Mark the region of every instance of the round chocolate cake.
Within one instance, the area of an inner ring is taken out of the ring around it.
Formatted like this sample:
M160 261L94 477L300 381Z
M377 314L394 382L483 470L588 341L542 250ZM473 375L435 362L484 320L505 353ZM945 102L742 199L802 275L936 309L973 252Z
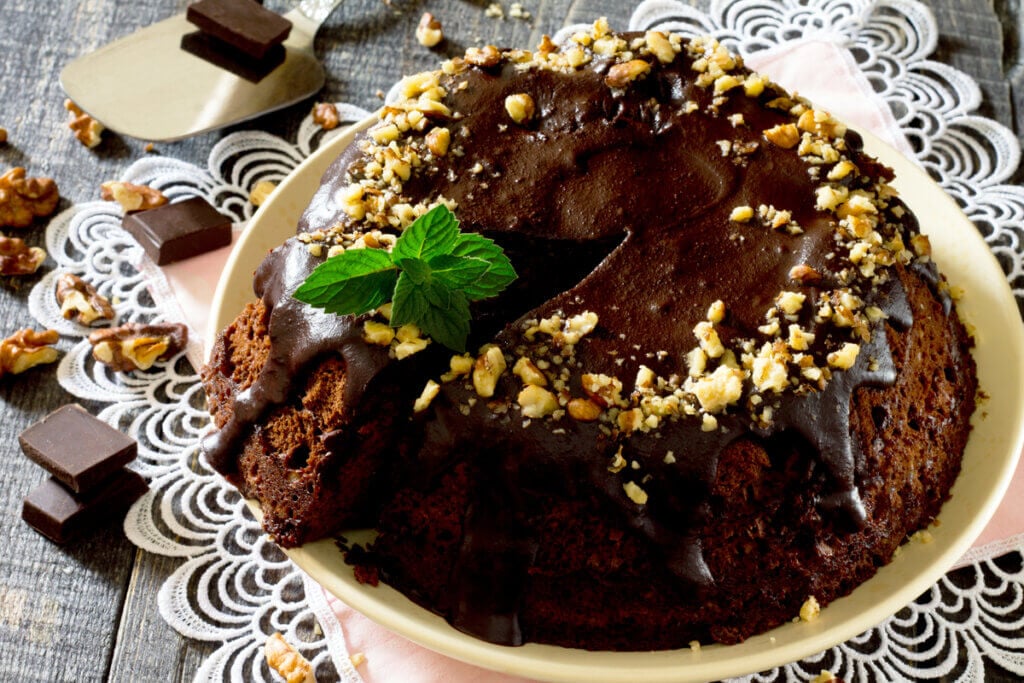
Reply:
M559 48L546 39L535 51L473 48L434 71L405 79L377 122L334 162L292 239L271 253L255 274L257 301L223 331L203 376L217 430L203 443L209 463L262 506L266 531L287 547L356 528L375 527L377 540L347 553L361 581L385 581L465 632L495 643L542 642L589 649L642 650L684 647L692 641L734 643L846 594L888 562L901 542L934 519L958 472L977 390L969 340L913 217L890 186L891 172L861 151L861 139L833 117L751 71L716 42L662 34L614 34L602 20ZM404 230L439 203L454 211L464 233L479 233L501 246L519 276L502 294L474 303L467 354L455 353L411 324L392 324L390 304L361 315L331 315L292 296L319 263L354 249L391 250Z

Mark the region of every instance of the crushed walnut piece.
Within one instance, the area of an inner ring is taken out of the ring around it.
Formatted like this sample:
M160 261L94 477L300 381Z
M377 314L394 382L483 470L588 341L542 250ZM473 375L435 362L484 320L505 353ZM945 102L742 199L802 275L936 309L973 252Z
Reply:
M335 104L327 102L319 102L314 105L312 112L312 119L314 123L324 130L332 130L338 127L340 123L340 116Z
M64 273L57 278L55 293L56 299L61 308L61 314L65 319L72 320L87 326L98 320L112 320L114 316L114 311L108 299L100 294L92 284L71 273Z
M0 377L9 374L20 374L31 368L41 364L52 363L58 358L58 351L51 346L59 340L59 333L55 330L47 330L40 332L26 328L18 331L0 342Z
M27 177L25 167L14 167L0 176L0 227L23 228L30 226L36 217L46 217L53 213L59 201L59 193L54 179L41 177Z
M249 196L249 200L253 205L258 207L262 205L274 190L276 189L277 185L270 181L263 180L256 183L252 189Z
M187 343L187 326L179 323L128 323L118 327L96 330L89 335L88 340L93 348L93 358L117 371L124 372L150 369L158 360L167 360L184 349Z
M417 40L422 46L430 48L437 46L444 38L442 23L429 12L423 14L418 24L415 32L415 36Z
M4 128L0 127L0 145L8 143L8 131Z
M21 238L12 238L0 235L0 275L26 275L35 273L45 260L47 255L42 248L27 245Z
M167 204L168 199L159 189L148 186L122 181L107 181L101 184L101 199L108 201L114 201L121 205L125 212L141 211L156 208Z
M807 599L800 608L799 617L801 621L807 622L814 621L819 616L821 608L816 598L812 595L807 598Z
M267 639L264 648L264 653L268 666L285 679L286 683L317 683L312 665L294 646L287 642L280 633L275 633Z
M104 126L87 114L70 99L65 99L64 108L69 112L71 117L68 126L74 133L75 138L88 148L94 148L99 145L102 140L101 134L104 130Z

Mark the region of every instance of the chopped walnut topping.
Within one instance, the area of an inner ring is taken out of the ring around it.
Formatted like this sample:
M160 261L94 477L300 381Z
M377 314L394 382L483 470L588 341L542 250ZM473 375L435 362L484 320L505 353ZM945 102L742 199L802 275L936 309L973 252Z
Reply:
M506 97L504 102L506 111L515 123L520 124L528 122L533 118L535 111L535 106L533 98L529 94L523 93L518 93Z
M184 324L176 323L128 323L118 327L96 330L89 335L88 339L93 348L93 358L120 372L149 369L159 360L167 360L184 349L187 343L188 330Z
M704 411L712 414L722 412L727 406L737 402L743 393L743 371L722 365L709 375L704 375L694 380L688 380L693 393Z
M581 398L574 398L569 401L567 407L568 412L571 417L576 420L586 422L591 422L597 420L600 416L602 412L602 408L596 403L590 400Z
M382 346L389 346L395 338L395 330L388 324L372 320L367 320L363 326L363 338L367 343Z
M555 395L541 386L529 384L518 393L517 401L524 416L530 418L540 418L550 415L559 409L559 403Z
M426 145L429 151L437 156L445 156L449 149L451 138L451 134L449 128L437 127L430 130L425 138Z
M472 382L477 395L483 398L489 398L493 396L497 383L507 366L502 350L498 347L493 345L485 348L475 361L472 373Z
M14 167L0 176L0 227L23 228L30 226L35 218L49 216L56 209L59 199L58 189L53 179L40 177L26 177L26 170L22 167Z
M28 275L36 272L45 260L47 255L41 247L31 247L19 238L11 238L0 235L0 275Z
M643 489L633 481L628 481L622 486L626 494L632 501L638 505L645 505L648 501L648 495L644 489Z
M54 330L47 330L40 332L29 329L22 329L0 342L0 377L9 374L20 374L37 365L54 362L58 357L58 351L51 346L57 343L59 336L58 332Z
M442 23L429 13L424 13L421 18L416 29L415 35L417 40L422 46L430 48L437 46L444 38Z
M86 281L71 273L64 273L58 277L56 284L55 295L57 302L61 307L61 314L65 319L74 320L79 323L87 326L100 319L109 320L114 319L114 311L107 298L99 294L95 287Z
M423 337L419 328L413 324L407 324L398 328L395 337L398 343L392 346L392 350L395 356L398 360L402 360L423 350L427 347L430 342L428 338Z
M98 146L102 140L101 135L104 130L104 126L87 114L68 98L64 103L65 109L72 115L68 126L74 133L75 138L85 146L91 148Z
M514 375L518 376L525 385L546 386L548 382L544 374L529 358L522 356L516 362L512 371Z
M316 683L312 664L298 652L296 648L286 641L280 633L275 633L265 642L264 653L267 665L285 679L286 683Z
M827 361L830 366L841 369L848 369L853 366L861 348L858 344L846 342L839 350L828 354Z
M748 206L739 206L734 208L733 208L730 214L730 221L740 223L745 223L751 220L754 215L754 211L752 207Z
M158 188L121 181L107 181L101 184L101 199L108 201L116 201L125 212L147 210L167 204L168 199Z
M764 131L763 132L764 137L775 145L784 149L789 149L795 147L800 140L800 134L796 126L795 124L780 124Z
M604 374L584 373L581 377L582 388L593 402L602 407L609 407L619 405L625 405L621 395L623 387L622 383L619 379Z
M465 61L473 65L486 68L495 66L501 61L501 52L494 45L488 45L481 48L471 47L466 50L464 57Z
M693 331L695 336L698 340L701 348L709 358L718 358L725 352L725 348L721 341L717 332L711 322L702 321L695 326Z
M440 391L440 385L433 380L428 380L425 385L421 394L414 403L413 409L414 413L422 412L428 408L431 403Z
M621 63L617 63L610 68L604 82L610 87L615 88L623 88L633 81L647 74L651 68L651 64L645 60L636 59Z
M644 38L647 49L663 64L671 63L675 59L677 52L677 48L672 45L667 36L663 32L657 31L646 31Z
M819 282L822 278L821 274L813 268L806 264L798 264L790 269L788 274L789 278L802 284L813 284Z

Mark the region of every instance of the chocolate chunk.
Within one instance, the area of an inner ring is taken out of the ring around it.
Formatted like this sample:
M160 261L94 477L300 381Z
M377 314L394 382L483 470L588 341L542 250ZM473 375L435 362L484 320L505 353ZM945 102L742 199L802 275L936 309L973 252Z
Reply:
M140 212L125 214L121 226L134 237L157 265L163 265L195 256L231 244L231 221L201 197L195 197L187 200Z
M202 31L222 41L255 59L262 59L270 48L281 43L287 38L292 25L290 21L267 9L252 0L200 0L187 6L186 19Z
M135 441L92 415L78 404L69 404L60 408L25 430L19 437L22 450L30 458L75 492L88 491L137 456L137 445Z
M181 49L214 65L253 83L258 83L285 61L286 49L280 45L272 46L262 58L256 59L245 54L217 38L200 31L195 31L182 36L180 44Z
M133 471L122 469L95 489L85 494L75 494L54 478L50 476L24 499L22 510L22 519L43 535L58 543L64 543L83 531L90 524L101 524L125 510L148 489L145 479Z

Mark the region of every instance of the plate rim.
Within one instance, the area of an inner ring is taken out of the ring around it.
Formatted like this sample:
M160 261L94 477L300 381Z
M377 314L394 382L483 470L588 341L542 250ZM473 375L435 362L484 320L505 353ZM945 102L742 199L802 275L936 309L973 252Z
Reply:
M1015 300L998 261L972 222L924 170L869 132L857 129L868 152L896 171L895 187L926 187L928 203L904 198L916 215L941 213L952 227L941 227L940 234L965 241L972 259L981 259L982 273L999 272L999 282L983 288L990 298L969 290L957 308L973 312L982 302L1000 314L999 318L984 318L976 330L987 334L983 342L1009 351L1010 364L999 373L1004 376L1012 369L1017 418L1000 443L1006 450L988 474L995 475L985 497L952 537L937 528L937 543L905 543L896 558L848 595L833 601L814 622L783 625L734 645L710 644L697 649L653 651L600 652L531 643L515 648L488 643L457 631L441 618L384 583L372 588L357 583L331 538L284 551L301 568L336 597L380 625L434 651L488 669L552 681L576 681L582 678L600 683L628 680L642 673L646 682L697 681L749 674L805 658L843 642L881 623L913 600L946 573L971 545L995 512L1010 483L1024 444L1024 359L1024 331ZM237 288L245 260L254 257L246 246L267 224L276 225L283 239L293 235L298 216L281 232L280 203L306 192L306 203L318 187L321 174L358 133L377 120L374 114L342 131L302 162L275 190L255 214L228 259L215 292L205 346L208 352L220 331L241 309L224 310L228 289ZM828 618L839 606L870 592L880 577L889 577L916 557L919 565L910 578L840 623L828 625ZM972 455L970 465L979 457L978 432L987 432L983 404L978 403L965 456ZM956 498L963 471L939 514L940 518ZM922 231L935 240L937 225L921 219ZM803 635L788 637L794 629L803 629ZM973 352L981 373L980 352ZM342 566L347 577L334 569Z

